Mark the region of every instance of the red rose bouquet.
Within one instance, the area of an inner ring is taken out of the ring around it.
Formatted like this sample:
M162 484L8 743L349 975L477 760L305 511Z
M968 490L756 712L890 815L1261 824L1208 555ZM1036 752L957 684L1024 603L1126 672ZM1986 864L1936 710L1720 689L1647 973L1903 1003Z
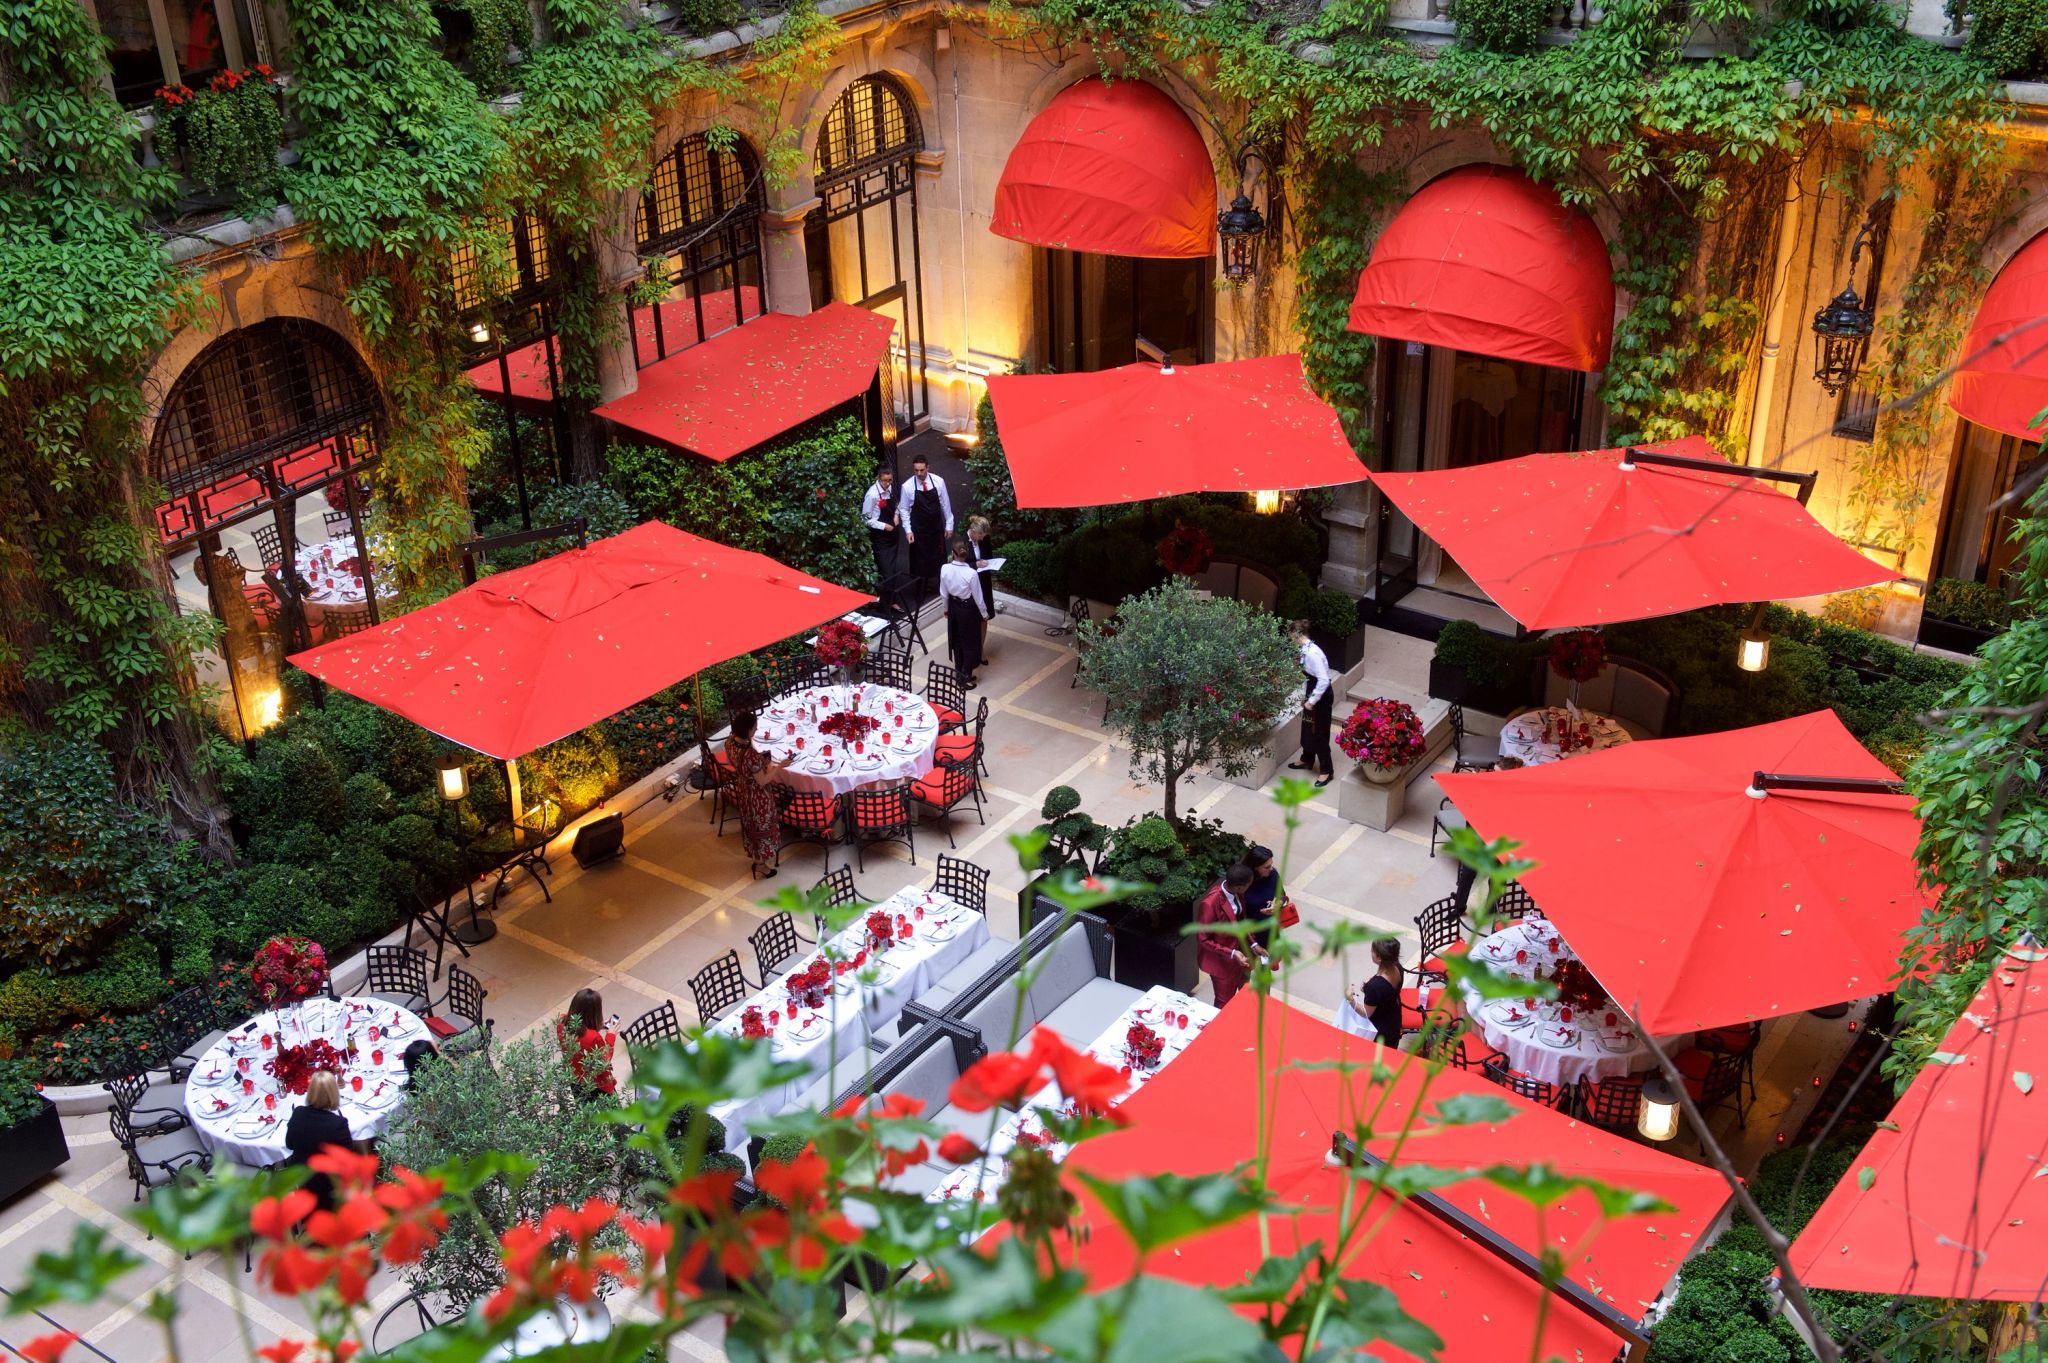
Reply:
M819 956L801 969L789 975L785 982L789 1005L792 1011L801 1006L816 1009L823 1006L826 998L833 986L834 978L830 964Z
M1336 738L1336 744L1346 755L1360 762L1392 770L1404 767L1421 756L1425 746L1425 730L1414 709L1406 703L1382 697L1361 702L1345 721Z
M1593 680L1606 665L1604 637L1597 630L1575 630L1554 636L1550 643L1549 664L1553 671L1566 680L1577 683Z
M879 727L879 721L873 717L847 710L833 713L817 724L819 733L838 737L849 743L861 740L869 733Z
M325 1040L317 1038L297 1047L280 1047L276 1055L265 1063L265 1069L277 1079L282 1088L294 1094L304 1095L313 1074L323 1071L339 1074L345 1065L346 1057Z
M1558 961L1549 977L1557 989L1558 1001L1567 1007L1579 1009L1591 1009L1604 1006L1608 1000L1606 992L1583 963L1575 958Z
M740 1019L741 1036L746 1039L760 1039L769 1036L770 1032L760 1006L750 1005L743 1010Z
M1134 1069L1150 1070L1160 1063L1163 1053L1163 1040L1156 1032L1143 1022L1133 1022L1127 1030L1124 1047L1126 1058Z
M869 649L866 636L858 625L846 620L836 620L820 628L814 646L814 653L818 660L828 666L851 670L859 667L865 662Z
M1206 570L1213 556L1213 544L1206 532L1183 521L1177 521L1174 529L1156 545L1161 564L1171 573L1193 576Z
M318 943L297 935L282 935L273 938L258 950L250 968L252 995L263 1008L272 1009L302 1000L322 990L328 979L328 965L324 950Z
M878 952L887 951L894 943L896 935L894 922L886 911L877 910L869 913L865 919L869 948Z

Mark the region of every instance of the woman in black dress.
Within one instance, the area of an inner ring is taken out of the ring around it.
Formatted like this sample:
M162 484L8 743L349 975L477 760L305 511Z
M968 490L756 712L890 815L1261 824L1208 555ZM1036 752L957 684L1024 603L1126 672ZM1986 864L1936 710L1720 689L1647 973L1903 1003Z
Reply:
M993 572L984 570L984 565L998 555L990 534L990 521L984 516L977 515L970 518L967 533L971 564L976 570L985 609L981 629L981 656L985 662L988 656L987 631L995 610Z
M981 635L987 611L977 574L972 566L969 546L963 539L954 542L951 561L939 572L939 590L946 612L949 650L964 688L977 686L975 671L981 664Z
M1381 1044L1394 1049L1399 1049L1402 1033L1401 998L1402 968L1400 962L1400 945L1397 939L1389 937L1376 940L1370 946L1376 969L1374 975L1367 979L1351 1000L1354 1008L1371 1023Z

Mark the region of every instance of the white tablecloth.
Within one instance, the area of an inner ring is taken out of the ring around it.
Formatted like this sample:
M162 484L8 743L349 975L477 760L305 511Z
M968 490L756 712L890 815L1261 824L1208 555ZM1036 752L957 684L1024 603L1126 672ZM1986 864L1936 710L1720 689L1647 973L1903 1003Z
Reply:
M358 1141L380 1136L403 1101L403 1051L412 1041L431 1037L421 1020L410 1011L368 998L350 997L335 1001L323 997L257 1016L202 1054L188 1083L186 1106L200 1141L217 1156L252 1168L282 1163L290 1155L283 1138L291 1112L304 1103L303 1095L287 1092L267 1069L280 1047L319 1037L342 1052L351 1038L357 1043L358 1057L341 1072L342 1113ZM264 1095L276 1096L275 1108L264 1108ZM242 1080L252 1080L254 1093L243 1093ZM231 1111L216 1110L222 1101L235 1105ZM265 1034L272 1038L269 1049L261 1044ZM368 1034L373 1026L379 1031L375 1041Z
M367 601L367 590L362 573L357 546L353 535L299 545L295 557L296 569L308 589L303 600L310 605L353 605ZM353 569L343 565L354 563Z
M1555 999L1513 999L1484 1001L1470 989L1463 991L1466 1012L1487 1044L1506 1055L1511 1066L1530 1077L1554 1084L1570 1085L1582 1078L1597 1080L1655 1068L1655 1056L1631 1029L1627 1015L1608 1002L1591 1009L1573 1009ZM1528 920L1475 940L1471 953L1498 972L1528 979L1549 974L1561 960L1577 958L1546 920ZM1683 1045L1686 1038L1658 1038L1669 1050Z
M763 710L752 744L781 765L780 778L793 788L837 796L867 785L922 777L933 769L938 719L928 702L905 691L872 684L815 688L783 697ZM830 715L851 710L878 720L879 726L853 746L842 737L818 732L818 723Z
M868 1035L894 1023L908 1004L992 938L986 918L944 895L910 887L868 910L910 920L914 935L859 971L849 972L818 1013L815 1029L799 1038L788 1004L786 979L823 953L828 959L851 960L867 945L866 913L843 931L784 966L769 979L767 986L713 1028L738 1037L748 1006L779 1017L774 1026L776 1059L804 1064L807 1076L750 1099L728 1101L711 1109L726 1127L729 1150L747 1142L747 1122L788 1110L819 1077L832 1071L843 1088L865 1073Z
M1086 1053L1117 1069L1127 1069L1126 1037L1133 1022L1145 1022L1164 1042L1160 1063L1149 1071L1130 1069L1124 1088L1110 1106L1117 1106L1165 1069L1219 1013L1214 1006L1162 986L1153 986L1138 998L1086 1048ZM991 1197L1002 1182L1005 1154L1025 1139L1044 1145L1056 1159L1064 1158L1068 1147L1048 1139L1038 1109L1058 1109L1062 1100L1056 1082L1044 1086L995 1129L984 1158L951 1171L926 1197L933 1202L974 1197L978 1188L983 1199ZM1188 1020L1184 1027L1177 1021L1184 1014ZM979 1141L979 1132L969 1132L971 1137Z
M1611 717L1588 710L1578 710L1576 717L1564 706L1529 711L1506 720L1501 730L1499 748L1501 756L1518 758L1527 766L1557 761L1565 756L1560 740L1566 725L1585 724L1590 730L1591 748L1578 748L1574 753L1611 747L1630 741L1630 735ZM1546 724L1552 736L1545 738Z

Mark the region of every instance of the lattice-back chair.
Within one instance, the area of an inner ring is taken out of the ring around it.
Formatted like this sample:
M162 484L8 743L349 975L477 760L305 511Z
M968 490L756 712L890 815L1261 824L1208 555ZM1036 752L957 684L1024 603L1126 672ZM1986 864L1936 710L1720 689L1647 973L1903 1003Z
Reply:
M1482 1073L1487 1080L1505 1088L1527 1100L1555 1108L1561 1107L1570 1090L1560 1091L1556 1085L1536 1079L1519 1071L1511 1069L1505 1057L1487 1059L1482 1066Z
M986 751L985 732L989 711L989 703L987 695L978 697L975 711L969 725L956 732L942 734L936 741L935 751L940 759L962 760L972 752L975 756L980 774L985 777L990 774L986 765Z
M818 888L830 887L825 902L827 908L850 906L863 902L856 885L853 868L842 866L823 876L817 883Z
M755 988L745 979L738 951L730 949L691 977L688 983L700 1020L709 1027L720 1014L744 1001Z
M797 931L793 916L785 911L778 911L747 937L756 957L759 976L764 982L785 963L802 954L805 946L814 942Z
M830 866L830 849L841 837L840 803L832 797L816 791L794 789L782 783L774 783L771 791L779 807L780 836L776 863L779 867L781 851L794 843L808 843L820 846L828 871Z
M117 1101L108 1108L110 1131L123 1152L134 1187L133 1200L139 1202L147 1191L173 1183L187 1169L204 1174L210 1167L211 1155L190 1126L162 1135L151 1135L133 1126L129 1110Z
M483 1013L487 993L479 979L458 964L450 964L448 974L448 984L441 1003L444 1015L428 1017L428 1025L444 1049L461 1052L488 1047L495 1023Z
M990 874L989 870L969 860L940 853L932 890L986 916L986 889Z
M957 806L972 800L979 822L986 823L981 801L979 778L975 775L975 759L970 755L969 759L956 763L943 760L927 775L912 783L908 792L916 801L944 818L950 847L957 849L957 843L952 832L951 817Z
M1578 1083L1577 1106L1584 1120L1608 1130L1634 1132L1637 1127L1645 1076L1640 1072L1595 1081L1582 1078Z
M962 727L965 722L965 691L958 673L950 666L933 661L928 664L924 696L937 715L941 732Z
M171 1057L167 1067L173 1081L183 1082L199 1058L227 1034L214 1025L214 1011L205 986L194 986L172 995L157 1010L160 1031Z
M365 948L365 982L362 991L384 1002L415 1011L426 1009L431 1001L431 959L424 953L405 945L374 944Z
M255 525L251 531L263 569L281 574L286 566L281 534L273 522L265 521Z
M907 692L913 690L914 684L911 660L907 652L896 652L879 647L867 659L864 672L865 680L871 683Z
M1463 705L1453 701L1449 706L1449 716L1453 734L1454 772L1485 771L1496 770L1497 758L1468 758L1463 750L1467 736Z
M184 1085L158 1092L152 1097L152 1083L145 1071L107 1081L103 1085L126 1116L132 1130L140 1137L158 1136L186 1128L190 1124L184 1109Z
M732 760L722 747L714 748L700 732L698 739L700 762L689 778L692 788L698 791L700 800L707 791L714 798L710 818L716 825L718 835L722 836L728 819L738 818L737 805L732 792L737 773Z
M724 697L727 722L731 722L742 715L759 712L767 703L770 692L765 684L754 681L737 681L724 688Z
M914 828L915 824L909 795L902 786L859 789L846 796L848 837L854 846L858 865L864 872L864 853L869 846L891 842L904 844L915 866Z
M1714 1052L1691 1046L1673 1058L1673 1064L1681 1074L1686 1090L1703 1114L1725 1103L1732 1103L1736 1110L1738 1127L1746 1129L1746 1109L1748 1104L1743 1095L1744 1082L1750 1071L1751 1053L1729 1051Z
M1520 881L1513 881L1504 886L1494 902L1492 911L1498 924L1503 926L1510 922L1543 920L1546 916Z
M621 1038L629 1049L646 1049L667 1041L682 1041L683 1031L678 1014L672 1001L665 1001L637 1018L622 1031ZM728 952L733 961L737 963L737 952Z
M1448 843L1452 830L1469 826L1462 812L1453 807L1450 799L1447 795L1441 799L1437 810L1433 816L1429 855L1434 860L1440 842Z
M346 509L326 511L322 516L323 525L329 538L348 538L354 535L354 520Z
M1425 977L1442 983L1447 974L1442 958L1445 954L1462 948L1466 943L1462 913L1458 898L1454 895L1431 903L1414 919L1420 942L1420 964L1412 970L1419 982Z
M322 638L329 640L345 637L368 630L371 626L369 607L365 604L328 606L323 609Z

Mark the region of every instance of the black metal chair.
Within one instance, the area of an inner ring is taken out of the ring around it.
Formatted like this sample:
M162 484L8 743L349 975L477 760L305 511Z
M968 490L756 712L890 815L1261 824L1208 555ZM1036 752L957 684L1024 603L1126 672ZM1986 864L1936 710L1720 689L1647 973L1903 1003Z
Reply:
M286 564L281 534L274 523L266 521L255 525L251 531L264 570L282 575Z
M160 1091L154 1099L150 1098L152 1084L146 1071L104 1082L103 1086L113 1097L115 1105L123 1111L135 1136L142 1137L161 1136L190 1126L184 1107L184 1085L180 1082L174 1090Z
M1451 830L1469 826L1461 812L1452 807L1450 797L1440 799L1439 808L1433 816L1429 855L1434 860L1440 842L1447 841Z
M829 871L831 847L841 839L840 804L831 797L815 791L797 791L780 782L770 787L779 807L780 838L776 863L779 867L781 851L796 843L808 843L820 846Z
M975 762L971 756L967 760L956 763L942 761L932 772L912 783L908 793L916 801L944 818L950 847L957 848L951 825L952 812L962 804L972 800L979 821L985 824L978 777L974 773Z
M467 881L458 889L452 890L438 904L424 894L416 894L407 912L406 930L401 943L410 949L415 928L419 930L433 946L431 977L439 979L446 947L453 945L465 959L470 955L469 947L454 931L454 899L459 894L464 895L471 910L471 918L475 918L474 882Z
M682 1041L683 1030L673 1002L665 1001L636 1019L622 1031L622 1039L629 1049L646 1049L667 1041ZM736 952L727 954L737 963Z
M728 819L737 818L737 807L731 793L737 774L732 762L722 748L714 749L701 734L698 740L700 762L687 779L691 787L697 791L700 799L707 793L714 797L710 818L716 825L718 835L722 837Z
M940 853L932 890L986 916L986 889L990 874L989 870L966 859Z
M854 846L858 867L864 872L864 853L869 846L893 842L903 844L909 853L912 864L916 864L914 841L915 822L909 796L903 788L899 787L856 790L846 797L848 837Z
M428 1024L443 1047L460 1053L489 1046L495 1022L484 1014L484 1002L488 994L477 978L458 964L450 964L448 982L441 1004L446 1017L429 1017Z
M942 734L936 741L935 752L940 759L961 760L971 753L975 756L980 774L985 777L990 774L986 766L985 730L989 712L989 699L984 695L979 697L970 724L955 732Z
M1754 1058L1761 1041L1762 1021L1752 1021L1746 1024L1707 1029L1696 1033L1693 1042L1694 1047L1712 1054L1734 1054L1743 1058L1743 1080L1749 1091L1749 1101L1755 1101Z
M1545 919L1545 915L1524 886L1518 881L1507 883L1496 898L1492 910L1496 922L1503 925L1509 922Z
M920 617L923 595L917 579L907 571L894 574L883 584L880 599L889 620L889 626L884 637L899 646L905 658L909 658L910 644L914 639L920 652L929 654L930 650L922 634Z
M1560 1091L1558 1087L1509 1068L1505 1056L1487 1059L1482 1066L1482 1073L1487 1080L1505 1088L1525 1099L1555 1108L1562 1107L1569 1090Z
M766 685L756 682L734 682L724 689L725 710L728 723L742 715L756 713L765 706L769 698L769 691Z
M1488 771L1497 769L1497 760L1468 759L1462 750L1466 737L1463 707L1461 703L1453 702L1449 706L1449 714L1453 735L1454 757L1454 772Z
M171 1057L167 1066L170 1078L178 1082L184 1081L200 1057L226 1035L225 1030L215 1027L213 1008L205 986L197 986L177 992L157 1009L160 1032L166 1049Z
M898 653L877 648L866 661L864 675L866 682L907 692L913 689L914 682L910 657L907 653Z
M323 525L330 538L351 537L354 532L354 521L346 510L324 512L322 516Z
M373 944L365 948L365 974L364 992L381 1001L415 1011L425 1010L431 1001L430 957L406 945Z
M1738 1128L1746 1128L1746 1109L1748 1104L1743 1097L1743 1086L1751 1064L1751 1053L1730 1051L1708 1051L1695 1046L1682 1051L1671 1060L1681 1074L1686 1090L1703 1115L1722 1104L1733 1102L1737 1116Z
M802 954L805 946L815 942L797 931L793 916L784 911L775 913L747 938L756 956L759 976L764 982L784 963Z
M694 975L688 983L700 1019L707 1027L722 1013L746 999L754 988L745 978L737 950L729 950Z
M1582 1119L1605 1129L1628 1132L1636 1131L1642 1098L1645 1074L1635 1073L1593 1081L1582 1078L1578 1083L1576 1104Z
M109 1107L110 1130L124 1154L134 1186L133 1201L140 1201L146 1192L175 1182L190 1169L203 1174L211 1168L211 1156L190 1126L161 1135L151 1135L133 1126L129 1110L118 1101Z
M817 883L818 887L829 887L830 891L825 901L827 908L850 906L863 902L855 883L853 868L842 866L822 877Z
M330 640L348 636L368 630L372 626L367 604L327 606L323 609L322 632L323 638Z
M1415 918L1420 944L1420 962L1410 973L1416 976L1418 984L1426 977L1440 982L1447 978L1442 956L1463 945L1465 941L1463 917L1458 899L1455 895L1431 903Z
M965 690L955 668L934 661L928 664L924 696L937 715L941 734L965 725Z

